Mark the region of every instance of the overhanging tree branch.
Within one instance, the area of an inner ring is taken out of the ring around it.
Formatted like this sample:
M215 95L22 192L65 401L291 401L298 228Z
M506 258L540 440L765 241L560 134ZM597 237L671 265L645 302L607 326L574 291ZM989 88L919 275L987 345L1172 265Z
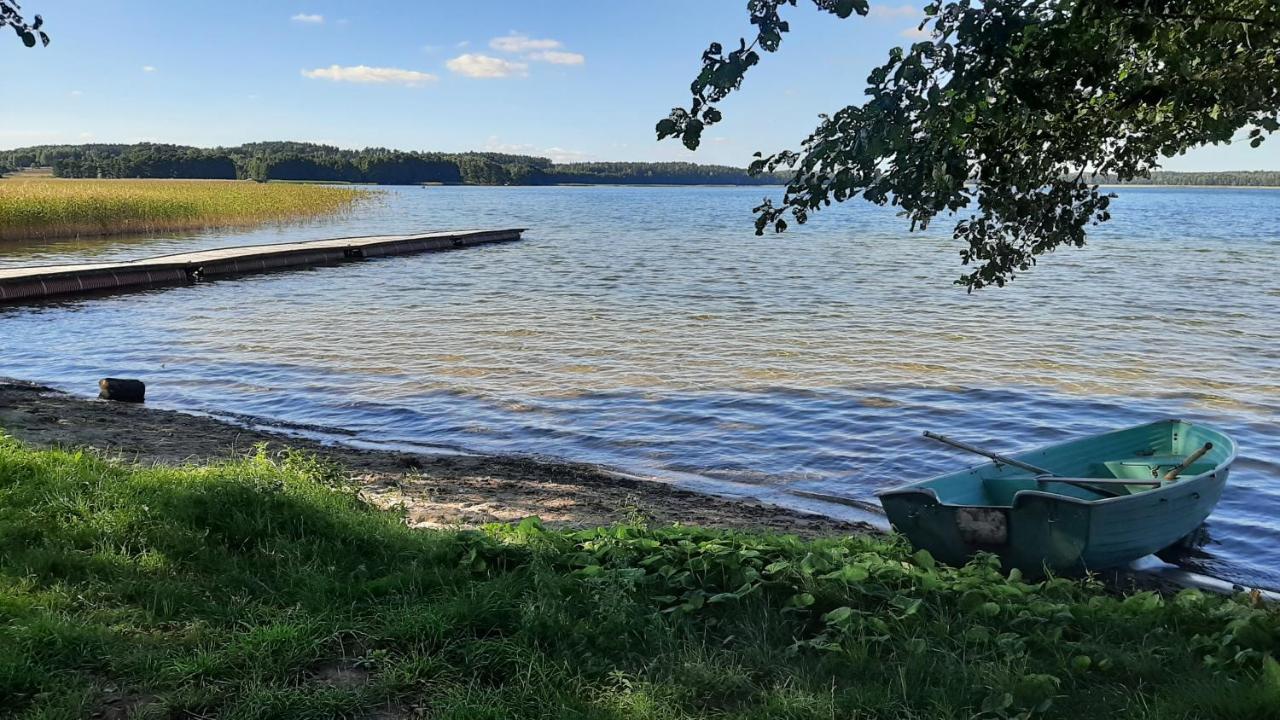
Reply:
M39 15L35 15L31 22L27 22L22 15L19 3L14 0L0 0L0 27L5 26L12 28L24 44L28 47L34 47L39 42L44 46L48 45L50 41L49 36L41 29L43 25L43 18Z
M859 195L874 203L898 207L914 229L926 227L939 213L955 217L954 237L964 243L960 260L974 268L957 281L971 290L1005 283L1059 246L1083 246L1087 228L1109 219L1109 197L1095 182L1102 173L1125 181L1150 174L1163 158L1203 144L1230 142L1237 131L1250 126L1253 146L1280 127L1280 4L1257 0L986 0L979 7L965 0L928 4L920 27L930 30L930 40L890 51L888 61L868 76L865 101L825 117L799 150L757 156L753 171L788 170L792 176L780 205L769 199L756 208L756 232L786 230L788 217L802 224L812 212ZM698 148L704 128L723 119L716 104L737 89L762 52L775 52L789 28L778 11L796 0L753 0L748 7L758 37L726 55L717 42L704 53L689 108L677 108L656 126L658 138L677 137L690 149ZM865 1L812 0L819 9L844 17L870 12Z

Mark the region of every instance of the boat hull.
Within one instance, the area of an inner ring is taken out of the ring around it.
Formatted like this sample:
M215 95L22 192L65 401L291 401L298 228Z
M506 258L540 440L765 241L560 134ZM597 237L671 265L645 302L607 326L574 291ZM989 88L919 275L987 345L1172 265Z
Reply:
M1144 492L1105 498L1076 490L1069 493L1044 491L1013 468L989 464L966 471L972 482L992 484L1011 483L1024 489L1012 491L1008 504L973 502L987 496L957 490L966 475L943 476L943 482L927 481L882 493L879 497L892 526L918 548L928 550L937 560L960 566L981 550L996 554L1006 567L1037 575L1047 571L1057 574L1071 574L1117 566L1172 546L1203 524L1222 495L1234 455L1234 444L1222 435L1224 460L1195 475Z

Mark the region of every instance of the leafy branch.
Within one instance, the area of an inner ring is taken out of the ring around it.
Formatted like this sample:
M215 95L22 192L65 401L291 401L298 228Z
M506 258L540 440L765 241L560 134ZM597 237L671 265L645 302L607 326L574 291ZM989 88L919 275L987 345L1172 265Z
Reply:
M974 268L956 281L970 290L1006 283L1055 248L1084 246L1087 228L1108 220L1111 195L1099 189L1099 177L1128 181L1149 175L1164 158L1204 144L1228 143L1245 127L1254 148L1280 125L1280 5L1262 0L953 0L927 4L919 28L929 32L929 40L891 49L888 60L868 75L865 101L825 116L799 149L756 155L753 172L785 170L791 177L780 205L768 198L755 209L757 233L786 230L789 218L803 224L813 211L855 197L898 208L914 229L925 229L939 214L955 217L953 237L962 242L961 262ZM656 126L658 138L678 137L690 149L698 148L704 128L724 119L716 104L740 88L747 71L761 61L758 51L776 52L789 28L778 11L797 0L753 0L748 7L757 36L726 56L717 42L704 53L689 108L676 108ZM870 13L864 0L812 0L818 8L843 18Z
M34 47L38 40L44 47L49 44L51 38L42 30L43 18L39 15L35 15L31 22L27 22L22 15L19 3L14 0L0 0L0 26L7 26L13 29L26 47Z

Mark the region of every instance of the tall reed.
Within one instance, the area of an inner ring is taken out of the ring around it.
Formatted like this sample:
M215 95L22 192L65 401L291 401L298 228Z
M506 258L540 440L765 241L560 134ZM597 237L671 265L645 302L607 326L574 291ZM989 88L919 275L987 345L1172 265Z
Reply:
M39 178L0 180L0 240L14 240L174 231L223 226L239 226L346 212L367 195L368 191L348 187L301 184L263 184L241 181L183 180L76 180Z

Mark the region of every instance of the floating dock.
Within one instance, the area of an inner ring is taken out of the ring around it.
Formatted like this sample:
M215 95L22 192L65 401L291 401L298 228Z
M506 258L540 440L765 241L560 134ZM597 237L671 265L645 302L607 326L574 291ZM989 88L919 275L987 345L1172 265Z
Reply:
M476 245L519 240L524 229L447 231L416 234L342 238L302 242L211 249L122 262L0 268L0 303L35 301L47 298L164 286L185 285L215 278L342 263L369 258L440 251Z

